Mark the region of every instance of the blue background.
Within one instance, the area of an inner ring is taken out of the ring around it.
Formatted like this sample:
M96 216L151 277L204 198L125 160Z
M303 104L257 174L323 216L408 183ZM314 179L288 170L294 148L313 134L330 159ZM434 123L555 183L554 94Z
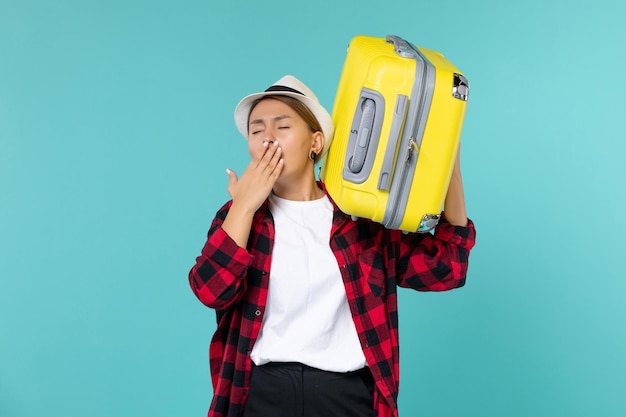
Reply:
M249 161L245 142L236 132L231 113L241 96L264 88L288 72L307 82L330 110L348 42L355 35L400 35L421 46L439 50L466 73L472 88L463 134L462 163L469 214L478 226L478 238L465 288L441 295L400 291L402 370L400 413L405 416L623 416L626 367L624 237L626 203L624 157L626 151L624 77L626 73L624 2L616 0L488 1L311 1L170 1L0 0L0 417L63 416L205 416L211 394L207 348L214 326L214 313L196 301L188 286L187 274L201 248L213 214L226 199L227 166L241 173Z

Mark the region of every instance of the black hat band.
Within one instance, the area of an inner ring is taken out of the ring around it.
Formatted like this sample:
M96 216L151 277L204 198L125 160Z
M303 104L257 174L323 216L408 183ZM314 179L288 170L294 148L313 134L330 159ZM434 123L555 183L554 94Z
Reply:
M270 87L264 92L290 92L298 94L303 96L305 95L301 92L295 89L285 86L275 85Z

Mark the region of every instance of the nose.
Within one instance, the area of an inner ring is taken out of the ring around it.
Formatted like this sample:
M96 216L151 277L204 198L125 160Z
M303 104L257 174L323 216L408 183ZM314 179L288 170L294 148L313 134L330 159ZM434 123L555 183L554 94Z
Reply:
M269 144L273 144L275 141L276 140L274 136L270 131L268 128L265 132L263 139L263 142L268 142Z

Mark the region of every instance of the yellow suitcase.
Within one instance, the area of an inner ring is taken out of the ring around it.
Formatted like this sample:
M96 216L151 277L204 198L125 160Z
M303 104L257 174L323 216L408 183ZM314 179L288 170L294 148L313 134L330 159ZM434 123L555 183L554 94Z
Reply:
M439 52L415 46L398 36L377 37L357 36L350 41L339 83L332 112L335 134L328 153L321 166L320 176L332 198L344 213L374 220L388 228L414 232L429 232L439 221L457 150L469 92L469 84L464 75Z

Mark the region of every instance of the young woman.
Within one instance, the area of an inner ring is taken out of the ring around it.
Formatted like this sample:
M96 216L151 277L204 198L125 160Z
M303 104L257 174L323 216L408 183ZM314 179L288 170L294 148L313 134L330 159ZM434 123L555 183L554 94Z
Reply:
M240 177L228 169L228 191L232 199L219 210L210 228L207 241L189 275L191 288L201 302L216 310L217 328L210 345L210 364L214 394L208 416L273 417L277 416L302 417L377 417L397 416L399 372L397 302L396 288L400 286L422 291L445 291L464 285L470 251L474 244L475 232L472 222L467 218L458 155L445 203L443 217L433 234L402 233L365 219L354 219L340 211L314 174L314 163L325 154L332 140L333 126L331 118L311 90L293 76L285 76L265 91L245 97L234 110L237 128L247 140L252 161Z

